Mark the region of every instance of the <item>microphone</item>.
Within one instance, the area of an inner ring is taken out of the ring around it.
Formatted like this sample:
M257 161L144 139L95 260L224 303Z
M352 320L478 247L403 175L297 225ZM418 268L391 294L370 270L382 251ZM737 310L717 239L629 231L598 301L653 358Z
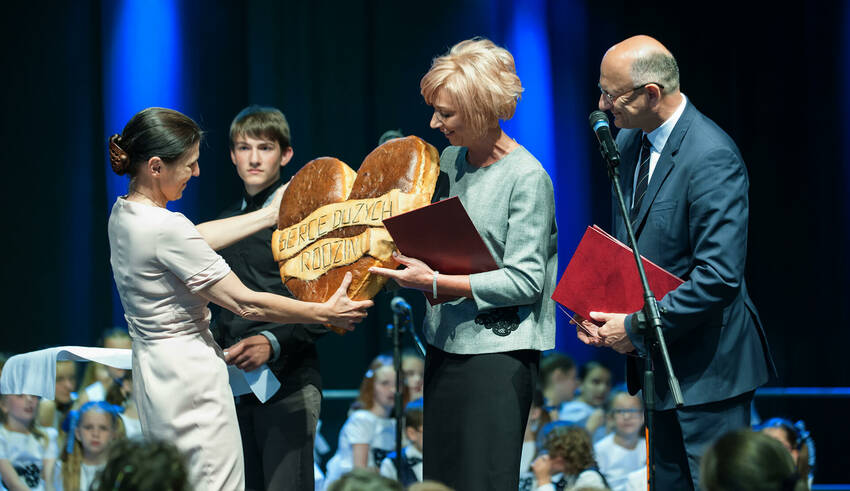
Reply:
M612 136L608 118L604 112L598 110L591 113L589 117L589 123L599 142L601 155L613 166L618 166L620 159L619 152L616 144Z
M410 315L411 311L411 308L404 298L397 296L391 299L390 305L393 312L400 315Z

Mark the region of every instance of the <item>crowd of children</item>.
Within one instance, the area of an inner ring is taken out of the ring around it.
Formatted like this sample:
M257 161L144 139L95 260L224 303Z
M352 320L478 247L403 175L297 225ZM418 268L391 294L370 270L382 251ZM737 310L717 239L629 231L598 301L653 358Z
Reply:
M128 438L141 439L141 430L132 396L131 372L89 362L84 371L82 390L78 392L77 363L72 361L57 361L55 374L55 397L51 400L23 394L0 394L0 489L19 490L75 491L91 489L106 465L108 453L115 442ZM110 348L130 348L130 339L126 330L116 329L108 330L101 345ZM2 356L0 370L8 356Z
M567 356L559 353L550 353L540 363L541 387L533 402L526 431L521 467L520 490L548 491L578 489L609 489L615 491L637 491L646 489L646 448L643 400L622 390L612 390L612 371L594 360L579 367ZM771 437L784 447L796 467L795 476L803 476L802 481L811 486L814 463L814 443L803 423L775 417L755 427L758 432ZM729 440L745 445L754 446L747 434ZM788 481L789 489L803 489L794 482ZM706 489L732 489L713 484ZM779 475L786 471L778 463ZM744 486L734 489L756 489ZM727 465L723 459L719 465Z
M72 491L94 489L97 483L110 482L111 489L188 489L185 464L176 449L160 442L144 442L140 437L130 382L131 372L89 364L90 383L76 395L77 371L74 362L57 362L55 400L40 400L34 395L0 394L0 490L59 490ZM612 387L612 371L595 361L577 367L569 357L555 352L542 359L540 385L529 412L520 466L520 490L557 491L582 488L621 491L646 488L646 450L643 400ZM327 463L327 478L317 480L317 489L347 489L375 474L400 485L389 489L446 489L435 483L423 482L422 434L424 425L421 394L424 368L423 358L409 351L402 361L404 383L403 446L400 460L395 455L395 420L393 413L396 391L396 374L391 356L378 356L367 368L358 395L341 430L335 455ZM802 483L811 485L814 466L814 444L804 424L774 417L754 428L786 450ZM717 450L713 451L706 479L717 479L716 472L744 472ZM117 460L156 453L150 472L141 472L145 464L125 465L118 472L110 468L110 459ZM765 446L763 440L741 434L718 440L717 446ZM126 332L112 331L104 338L104 347L127 347ZM172 483L163 488L157 486L152 478ZM714 480L705 486L720 486Z

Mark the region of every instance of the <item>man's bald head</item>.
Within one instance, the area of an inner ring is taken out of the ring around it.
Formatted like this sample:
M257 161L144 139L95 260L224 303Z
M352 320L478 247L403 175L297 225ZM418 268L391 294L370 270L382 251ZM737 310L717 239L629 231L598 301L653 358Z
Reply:
M629 38L615 45L608 50L609 53L616 52L625 54L629 53L634 57L655 52L661 52L673 56L666 47L657 40L647 35L638 35Z
M620 76L628 76L635 87L652 82L662 85L664 93L676 92L679 88L679 72L677 63L671 52L657 40L649 36L643 35L637 35L629 38L611 47L606 53L603 59L603 66L607 64L609 68L618 72Z
M611 47L604 56L600 68L599 85L602 91L599 101L599 109L611 111L614 117L614 124L621 128L640 128L647 132L654 130L670 117L683 100L679 88L679 76L678 67L672 54L658 41L648 36L641 35L629 38Z

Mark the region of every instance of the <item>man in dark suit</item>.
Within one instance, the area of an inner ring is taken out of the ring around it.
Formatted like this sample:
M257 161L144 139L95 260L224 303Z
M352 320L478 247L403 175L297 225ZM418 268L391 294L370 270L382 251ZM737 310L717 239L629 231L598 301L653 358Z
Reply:
M321 401L321 378L315 341L328 331L325 327L314 325L281 325L245 319L225 309L220 309L215 325L216 338L226 353L226 361L248 372L266 364L283 385L270 400L262 403L252 394L239 396L236 406L244 454L246 490L301 490L314 488L313 448ZM235 117L230 129L231 159L243 184L242 198L225 210L219 218L226 218L251 212L266 206L279 206L280 172L293 156L289 125L281 111L272 107L248 106ZM271 243L273 228L260 231L219 251L246 286L254 290L292 296L282 285L278 266L273 257Z
M737 146L727 134L703 114L680 92L678 67L672 54L654 38L636 35L608 49L601 63L599 109L611 111L620 130L616 140L621 152L621 183L641 254L686 281L659 302L663 330L675 372L683 389L684 407L676 410L657 351L648 347L638 330L636 313L590 313L594 320L604 323L600 328L582 320L589 333L578 330L579 339L589 344L609 347L619 352L642 355L649 348L657 370L656 381L655 455L657 489L699 489L699 459L710 442L727 431L750 424L750 405L755 389L766 382L773 367L760 319L748 293L744 278L748 219L748 175ZM642 386L643 360L632 356L626 360L629 389L634 393ZM624 226L615 201L613 231L618 240L628 241Z

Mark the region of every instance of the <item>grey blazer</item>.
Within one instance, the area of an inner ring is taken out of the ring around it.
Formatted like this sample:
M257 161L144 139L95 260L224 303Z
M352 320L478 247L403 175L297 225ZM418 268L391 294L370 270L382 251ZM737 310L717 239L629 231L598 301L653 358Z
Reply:
M446 352L460 354L493 353L524 349L545 350L555 348L555 307L551 297L556 282L557 266L557 232L554 213L555 208L552 182L542 165L523 147L519 147L500 160L484 168L471 167L466 160L467 148L450 146L441 155L441 177L435 200L458 196L499 267L492 271L470 275L473 298L447 302L427 309L424 326L427 342Z

